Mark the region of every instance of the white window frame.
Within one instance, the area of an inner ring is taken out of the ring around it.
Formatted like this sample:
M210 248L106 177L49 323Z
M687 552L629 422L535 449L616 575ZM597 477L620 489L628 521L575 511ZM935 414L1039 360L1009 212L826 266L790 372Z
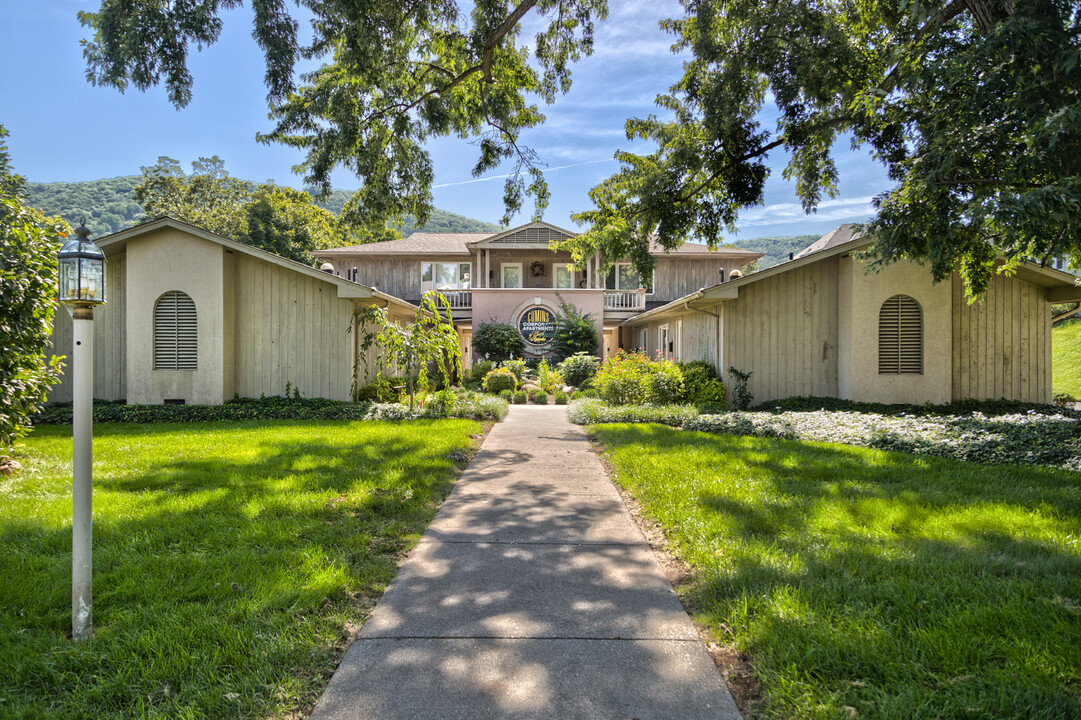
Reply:
M523 263L520 262L516 263L500 263L500 287L508 289L521 289L524 287L524 278ZM506 277L505 273L508 268L518 268L518 275L519 285L512 288L508 288L506 284Z
M633 263L627 262L615 262L605 277L604 285L605 289L621 291L631 291L641 289L641 287L629 288L623 288L619 287L619 268L622 266L633 266ZM653 295L655 287L655 268L651 275L651 282L646 288L646 295ZM612 277L612 287L608 288L608 277ZM638 285L641 286L641 278Z
M421 263L421 291L426 292L434 289L445 290L470 289L472 276L472 264L468 262L452 261L429 261ZM435 288L437 275L436 265L457 266L457 277L456 286L452 288ZM424 279L426 268L430 275L429 281Z
M574 289L574 277L575 273L574 268L570 263L557 263L552 264L553 289ZM565 286L559 286L559 272L564 269L568 275L568 284Z

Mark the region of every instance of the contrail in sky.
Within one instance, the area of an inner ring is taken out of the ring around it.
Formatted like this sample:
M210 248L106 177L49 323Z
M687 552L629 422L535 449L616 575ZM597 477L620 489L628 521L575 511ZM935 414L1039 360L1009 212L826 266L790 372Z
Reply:
M469 184L510 177L513 175L507 172L507 174L495 175L463 181L438 184L432 186L433 188L441 188ZM610 162L615 162L614 158L586 161L567 165L544 168L544 172L548 172L588 165Z

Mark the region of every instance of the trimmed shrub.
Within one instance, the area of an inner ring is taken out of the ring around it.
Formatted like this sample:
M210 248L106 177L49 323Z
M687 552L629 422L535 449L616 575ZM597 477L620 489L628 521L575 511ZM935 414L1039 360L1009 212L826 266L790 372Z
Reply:
M542 389L536 391L533 396L533 402L537 404L548 404L548 394Z
M499 397L507 401L508 403L512 401L513 397L513 390L508 389L504 389L499 392Z
M476 355L495 362L502 362L514 357L519 357L524 353L525 345L524 340L516 327L506 323L481 323L473 333L473 347Z
M513 396L513 404L525 404L528 398L527 394L524 390L520 390L515 392Z
M505 390L509 390L513 391L517 386L517 380L514 374L508 368L495 368L488 373L484 381L484 388L486 392L493 394L498 394Z
M690 403L724 403L726 392L723 383L718 376L713 365L706 361L693 361L679 364L684 380L684 392L683 401Z
M568 397L566 393L561 390L557 391L554 397L554 401L556 405L566 405L568 402Z
M599 360L595 355L586 353L577 353L565 359L559 364L558 368L566 383L576 387L580 387L593 378L600 364Z

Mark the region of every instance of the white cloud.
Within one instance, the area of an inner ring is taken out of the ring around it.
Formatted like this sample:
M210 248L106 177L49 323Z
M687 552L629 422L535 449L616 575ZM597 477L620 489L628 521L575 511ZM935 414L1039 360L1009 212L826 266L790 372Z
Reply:
M873 215L872 197L841 198L826 200L820 203L816 213L806 213L798 203L780 203L748 210L741 213L738 224L742 227L751 227L778 224L785 224L814 221L864 220Z
M441 188L464 185L511 177L513 173L506 173L460 181L443 183L433 185L432 188ZM606 159L596 159L579 162L566 165L543 168L542 169L546 174L552 172L589 165L604 163L615 162L613 158Z

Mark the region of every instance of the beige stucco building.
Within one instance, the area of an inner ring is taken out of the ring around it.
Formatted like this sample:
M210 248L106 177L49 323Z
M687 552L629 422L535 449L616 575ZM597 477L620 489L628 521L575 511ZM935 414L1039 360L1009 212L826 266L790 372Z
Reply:
M726 277L761 257L761 253L721 247L713 250L702 244L688 243L671 252L654 245L655 270L652 278L641 280L628 259L616 260L605 273L600 256L590 258L584 271L573 268L569 251L552 249L575 235L570 231L540 221L496 233L417 233L399 240L319 251L313 255L333 265L335 274L417 304L425 291L439 290L449 302L460 337L464 363L468 367L472 361L472 334L474 327L490 321L518 325L524 316L536 309L553 313L559 311L561 299L593 317L603 340L598 354L605 356L619 348L619 327L624 321ZM527 355L545 356L549 344L527 342Z
M786 263L736 279L706 287L625 321L620 328L623 345L681 361L708 360L726 379L729 366L752 374L747 386L758 402L794 396L834 397L867 402L924 404L969 399L1005 399L1046 403L1051 401L1051 304L1081 300L1081 289L1071 274L1027 263L1011 276L996 275L982 301L968 304L959 276L935 285L927 268L904 260L874 272L856 255L870 244L856 234L854 226L844 224Z
M95 398L139 404L174 402L217 404L236 396L284 395L287 384L305 396L349 400L358 335L348 331L354 308L374 303L388 308L392 318L409 322L416 308L406 301L169 218L161 218L103 238L97 242L107 257L108 304L95 309L94 338ZM66 310L59 309L54 320L53 352L71 356L72 322ZM72 393L67 373L49 395L50 401L70 401Z

